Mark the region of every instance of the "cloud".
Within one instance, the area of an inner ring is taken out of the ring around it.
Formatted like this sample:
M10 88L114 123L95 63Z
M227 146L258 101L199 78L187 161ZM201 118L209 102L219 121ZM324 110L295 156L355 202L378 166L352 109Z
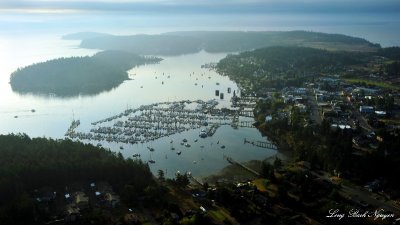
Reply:
M190 0L67 0L0 0L0 11L21 11L41 13L58 12L75 12L75 13L92 11L101 12L145 12L160 13L201 13L205 14L226 13L256 13L260 14L273 12L292 13L321 13L340 12L344 13L361 12L371 13L374 12L381 12L400 13L400 1L396 0L364 0L361 2L358 0L204 0L200 1Z

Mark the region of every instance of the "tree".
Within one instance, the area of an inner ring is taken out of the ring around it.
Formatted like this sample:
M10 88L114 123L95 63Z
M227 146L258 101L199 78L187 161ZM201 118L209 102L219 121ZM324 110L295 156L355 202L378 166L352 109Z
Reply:
M276 156L273 164L275 169L280 169L282 166L282 160L277 157Z
M158 179L161 181L165 181L164 171L160 169L159 171L158 169Z
M204 181L203 186L204 191L208 191L209 187L209 185L206 181L205 183Z
M273 179L274 177L274 169L273 167L270 163L266 162L262 162L261 169L261 176L264 178Z
M188 185L189 185L190 182L187 174L182 175L179 173L176 174L175 182L178 186L185 187Z

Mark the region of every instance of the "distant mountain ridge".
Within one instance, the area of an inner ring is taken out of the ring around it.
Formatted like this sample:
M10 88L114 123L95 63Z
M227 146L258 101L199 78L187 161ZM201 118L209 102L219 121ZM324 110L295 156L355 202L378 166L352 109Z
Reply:
M171 32L155 35L146 35L142 34L126 36L119 36L97 33L80 33L67 35L63 38L71 38L82 40L80 47L91 49L114 50L122 50L145 55L176 55L194 53L204 50L211 53L228 52L240 52L273 46L289 46L310 47L320 49L346 51L374 52L380 49L380 45L372 43L362 38L348 36L340 34L330 34L317 32L299 31L196 31L182 31L178 32Z
M79 33L75 33L64 35L62 38L62 39L67 40L82 40L87 39L100 37L107 36L114 36L109 34L104 33L92 32L77 32Z

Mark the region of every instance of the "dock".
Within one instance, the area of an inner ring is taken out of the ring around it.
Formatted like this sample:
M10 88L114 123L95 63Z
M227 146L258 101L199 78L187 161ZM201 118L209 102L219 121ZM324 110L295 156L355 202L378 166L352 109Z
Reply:
M240 110L239 113L240 116L254 118L254 114L253 110Z
M239 128L238 127L239 119L239 114L237 113L232 117L232 121L231 126L235 129Z
M255 127L254 124L256 122L250 121L240 121L240 125L238 126L242 127L253 128Z
M240 127L254 128L252 122L248 121L241 121L241 116L244 116L253 118L253 110L242 107L238 109L217 108L218 102L214 100L207 101L197 100L184 100L182 101L153 103L149 105L143 105L137 108L128 108L124 111L120 113L98 121L90 123L92 126L88 132L76 132L75 129L79 125L79 121L74 120L65 135L73 139L85 140L98 142L101 141L131 144L141 144L149 142L176 134L185 132L190 130L201 129L205 126L208 126L206 133L209 137L213 136L220 126L229 125L236 129ZM275 148L267 144L259 143L254 144L261 147Z
M259 99L256 97L243 96L241 97L237 97L232 100L233 105L236 106L246 108L255 108L256 104Z
M195 183L201 186L203 186L203 183L201 181L194 177L193 176L191 173L189 176L188 174L188 178L189 178Z
M207 131L207 135L211 137L212 136L214 135L216 131L219 127L221 125L217 124L213 124L209 130Z
M248 143L258 147L264 148L277 150L277 147L271 143L270 142L258 141L246 140L248 139L244 138L244 144Z
M244 169L258 177L260 176L260 174L252 169L239 162L235 160L231 157L227 156L224 156L229 163L233 165L236 165Z

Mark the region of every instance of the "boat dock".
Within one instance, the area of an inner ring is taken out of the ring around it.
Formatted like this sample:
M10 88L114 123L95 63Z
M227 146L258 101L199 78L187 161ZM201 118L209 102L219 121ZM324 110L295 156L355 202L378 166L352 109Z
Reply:
M240 116L253 118L254 117L254 113L253 110L248 110L242 109L244 110L240 110L239 113Z
M240 127L254 128L255 127L254 124L256 122L252 121L240 121Z
M75 129L80 125L79 120L74 120L65 135L73 139L96 141L101 141L131 144L137 144L150 142L161 138L195 129L200 129L208 126L206 133L209 137L213 136L218 128L223 125L231 125L233 128L244 127L254 128L252 121L241 121L240 116L243 115L253 117L253 111L242 107L238 109L217 108L218 102L214 100L207 101L197 100L193 101L185 100L187 101L166 102L156 103L148 105L143 105L134 109L127 109L119 114L91 123L90 132L77 132ZM257 146L267 148L275 149L277 148L269 143L249 141L245 140L245 143L250 143Z
M244 142L245 144L248 143L258 147L264 148L277 150L277 147L276 146L269 142L259 141L254 141L248 140L245 138L244 137Z
M194 177L193 176L192 174L189 174L188 177L189 178L195 183L201 186L203 186L203 183L201 181Z
M214 100L205 102L201 100L190 101L186 101L168 102L155 103L150 105L144 105L134 109L128 109L121 113L92 123L92 127L88 133L76 132L72 129L73 132L68 132L65 134L71 138L76 138L80 140L88 140L135 144L144 143L175 134L185 132L189 130L198 129L209 124L210 128L206 134L211 137L221 125L230 125L234 114L236 114L236 110L222 109L217 109L218 102Z
M72 120L72 122L65 135L65 136L69 136L74 134L75 133L75 129L80 125L80 120Z
M237 113L233 116L231 126L235 129L239 128L238 127L239 119L239 114Z
M213 136L218 128L219 128L220 125L218 124L213 124L209 130L208 129L207 135L209 136Z
M260 174L254 170L235 160L231 157L227 156L224 156L229 163L233 165L236 165L240 167L257 176L258 178L260 175Z
M258 97L247 96L244 96L240 97L232 98L232 103L234 106L246 108L255 108L257 101L259 100Z

